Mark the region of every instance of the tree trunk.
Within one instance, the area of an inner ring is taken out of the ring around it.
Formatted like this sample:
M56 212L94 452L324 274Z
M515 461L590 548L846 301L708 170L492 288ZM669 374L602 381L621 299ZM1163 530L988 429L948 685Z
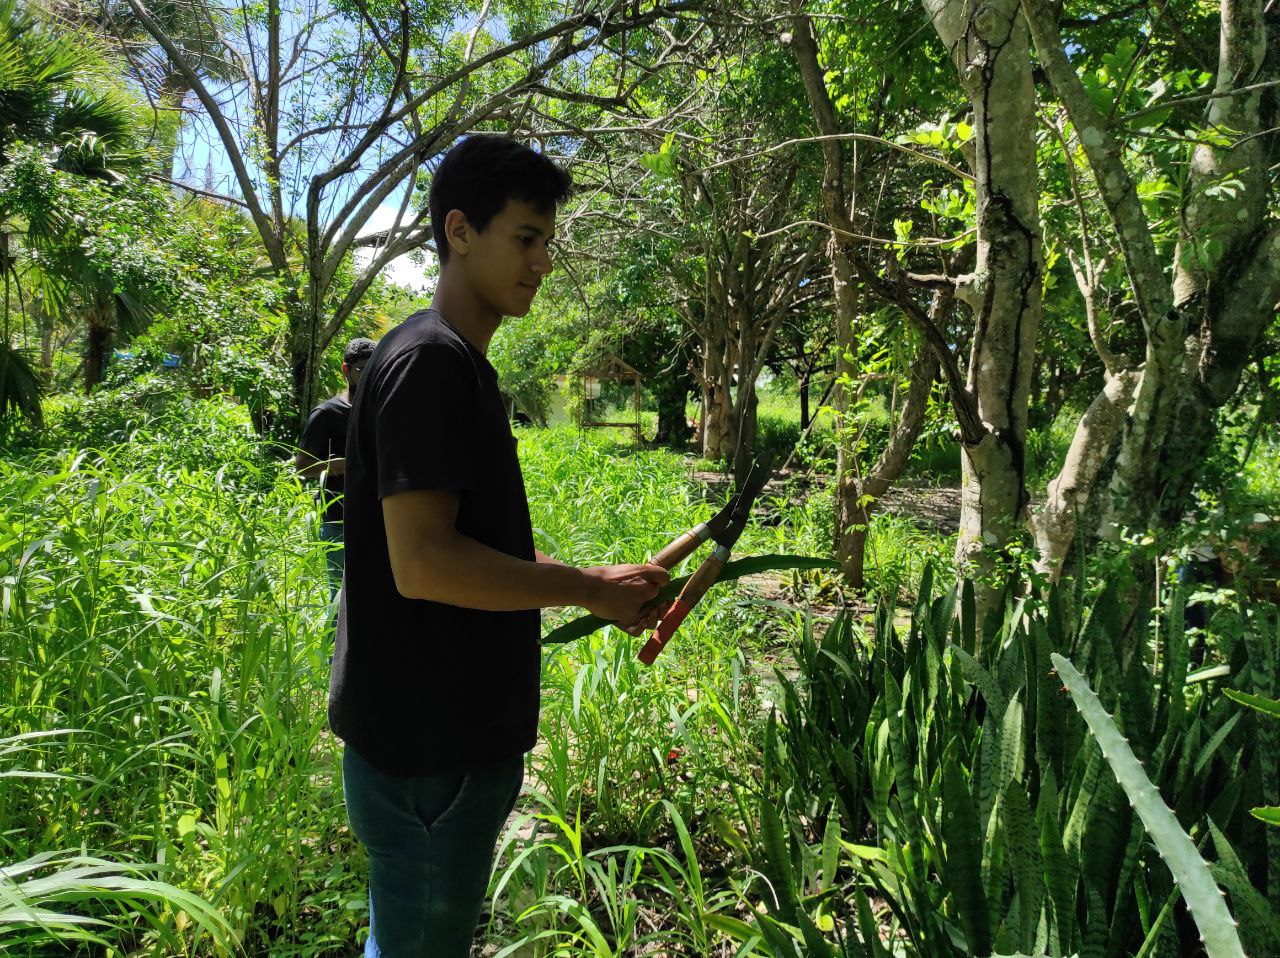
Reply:
M998 0L974 6L958 0L923 0L934 26L950 53L973 107L977 241L975 270L971 282L961 284L956 293L974 308L975 326L967 379L985 434L962 443L962 510L956 556L959 566L976 579L979 623L997 592L983 583L1024 521L1027 503L1025 449L1029 395L1041 308L1041 262L1036 155L1036 99L1032 79L1028 31L1016 0Z
M159 88L159 99L162 109L173 112L179 119L175 129L175 139L162 160L161 172L170 180L175 178L177 153L181 140L181 127L183 106L187 97L192 91L192 87L188 79L179 70L171 69L164 77Z
M799 384L800 416L800 428L802 433L808 429L810 421L810 379L807 374L800 377Z
M91 301L87 307L84 316L86 335L84 370L85 376L84 381L86 394L90 393L100 382L107 363L116 329L115 305L109 295L104 297L100 295Z
M54 320L45 307L43 298L36 298L35 303L40 329L41 355L41 369L45 383L51 383L53 374L54 334Z
M314 301L309 302L295 295L286 302L286 312L289 332L288 345L291 373L293 408L281 425L286 429L299 434L310 411L318 401L317 367L323 346L314 345L314 338L320 327L318 311Z
M1216 439L1216 410L1231 398L1258 336L1272 320L1280 294L1280 272L1273 267L1280 252L1280 232L1267 221L1273 202L1269 172L1280 155L1280 140L1273 132L1280 109L1274 86L1231 96L1232 91L1280 77L1280 19L1272 16L1269 24L1261 0L1221 0L1219 65L1214 97L1207 106L1208 126L1240 136L1231 145L1198 144L1188 168L1171 286L1135 187L1124 166L1126 145L1097 111L1061 44L1053 7L1043 0L1023 0L1043 69L1074 125L1116 234L1145 334L1145 352L1127 406L1106 498L1093 512L1096 534L1117 542L1124 530L1160 530L1181 521L1205 455ZM1209 190L1228 177L1237 183L1232 190Z
M864 588L863 570L868 517L858 505L861 495L857 478L859 472L850 428L847 418L851 402L850 385L856 372L852 359L855 354L855 323L858 313L858 288L855 284L854 270L845 253L844 246L833 238L829 245L835 294L837 333L837 360L835 374L838 385L835 396L837 449L836 477L837 481L835 552L849 586L857 591Z
M871 517L876 502L898 479L906 465L924 422L930 393L939 368L938 356L925 344L921 344L910 366L908 389L897 424L884 448L864 478L859 479L854 469L841 476L837 498L838 532L837 555L846 581L852 590L861 591L865 588L865 552ZM954 306L950 291L940 291L935 296L931 309L936 320L946 323L948 314Z
M1056 581L1060 576L1076 540L1080 518L1088 516L1098 480L1113 460L1115 440L1122 426L1138 375L1135 370L1122 370L1109 377L1104 390L1095 398L1077 426L1062 469L1049 484L1044 504L1033 517L1032 525L1037 547L1037 569Z
M739 396L735 408L735 445L733 451L733 474L736 482L740 487L745 483L756 457L758 433L758 396L754 382L742 382L739 386Z
M689 441L689 429L686 419L686 403L691 385L687 371L674 371L670 374L649 380L649 388L657 406L657 427L654 442L658 444L683 449Z
M939 353L925 342L911 367L910 384L899 421L888 443L866 477L861 477L846 417L851 399L848 386L857 373L851 358L856 353L855 326L859 308L858 271L849 248L834 235L828 245L836 307L837 343L836 380L837 444L836 555L848 585L857 591L865 587L865 554L871 506L901 474L921 428L931 385L940 367ZM840 132L818 61L816 40L797 0L793 0L793 48L819 132L831 138ZM822 206L829 223L852 227L850 210L856 205L857 167L852 170L853 187L846 189L843 152L838 142L830 138L823 143L824 173L821 188ZM946 319L952 308L954 297L949 289L935 295L931 308L932 320Z
M702 425L702 456L708 460L722 462L733 454L737 437L733 412L732 381L735 366L727 343L704 339L704 399Z

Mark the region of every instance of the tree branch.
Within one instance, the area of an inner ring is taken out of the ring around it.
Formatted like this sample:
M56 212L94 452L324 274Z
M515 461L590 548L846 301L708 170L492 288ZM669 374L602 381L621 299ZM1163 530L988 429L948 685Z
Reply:
M1111 132L1105 119L1096 109L1062 46L1052 12L1044 0L1022 0L1022 5L1045 73L1072 120L1089 162L1101 195L1113 221L1142 322L1149 338L1155 340L1177 337L1181 329L1169 286L1135 187L1124 165L1122 145Z

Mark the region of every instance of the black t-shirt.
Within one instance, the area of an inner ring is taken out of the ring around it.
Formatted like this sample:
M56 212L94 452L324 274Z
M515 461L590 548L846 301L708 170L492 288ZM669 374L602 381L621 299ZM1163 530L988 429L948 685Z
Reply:
M344 396L336 396L321 403L310 413L299 447L316 459L324 461L344 456L348 428L352 407ZM344 476L326 473L325 480L319 495L323 508L323 518L325 522L343 522L343 512Z
M540 678L540 611L489 612L402 597L396 589L389 558L381 498L410 490L453 490L460 496L457 531L499 551L531 561L536 557L527 500L512 433L492 365L435 310L416 313L382 338L365 369L356 397L347 449L345 516L346 573L340 603L328 714L333 731L373 766L392 776L434 775L474 768L530 750L536 742Z

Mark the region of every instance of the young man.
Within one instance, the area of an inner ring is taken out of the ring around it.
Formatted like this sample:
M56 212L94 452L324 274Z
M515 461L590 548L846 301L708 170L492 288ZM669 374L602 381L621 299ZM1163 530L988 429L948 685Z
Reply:
M306 424L295 460L295 466L303 478L318 478L323 474L324 480L318 494L323 510L320 535L323 540L337 546L327 556L331 603L341 586L344 566L342 497L344 492L345 446L353 399L364 367L377 344L366 338L357 338L350 341L345 350L341 369L348 386L345 391L320 403L311 413Z
M525 753L536 743L540 672L540 607L580 605L638 635L657 615L648 606L668 573L653 565L570 568L536 551L516 447L486 348L504 316L524 316L552 264L548 250L557 208L571 188L568 176L545 157L501 136L477 135L453 147L434 174L428 199L441 272L432 305L388 333L376 347L356 399L347 447L345 517L348 563L340 607L329 703L330 724L344 743L344 788L350 823L369 856L371 921L366 958L466 958L483 903L496 840L522 785Z

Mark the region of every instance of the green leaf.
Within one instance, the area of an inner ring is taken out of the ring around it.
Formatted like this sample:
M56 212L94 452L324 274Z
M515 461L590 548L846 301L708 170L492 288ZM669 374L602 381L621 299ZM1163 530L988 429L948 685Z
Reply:
M1261 806L1250 809L1251 815L1263 822L1275 826L1280 827L1280 806Z
M1021 783L1011 782L1005 790L1002 812L1007 834L1006 839L1019 905L1019 920L1020 942L1024 946L1034 942L1046 893L1038 833L1027 795Z
M1228 698L1275 718L1280 719L1280 701L1273 700L1260 695L1241 692L1233 689L1225 689L1224 692Z
M1182 891L1183 896L1200 931L1208 958L1243 958L1244 954L1236 927L1207 864L1145 773L1129 745L1084 678L1064 656L1054 653L1051 660L1098 743L1114 774L1138 813Z
M738 579L744 576L766 572L796 569L838 569L838 564L834 560L816 557L775 555L763 555L745 558L729 562L716 580L717 584ZM541 641L544 645L565 643L587 636L613 623L594 615L586 615L578 618L548 633ZM672 580L660 590L656 601L669 601L674 599L690 576L686 575Z
M946 850L944 870L949 891L953 897L966 940L973 954L988 954L992 946L987 900L982 884L980 870L982 842L977 813L961 767L952 759L946 765L943 775L942 832Z

